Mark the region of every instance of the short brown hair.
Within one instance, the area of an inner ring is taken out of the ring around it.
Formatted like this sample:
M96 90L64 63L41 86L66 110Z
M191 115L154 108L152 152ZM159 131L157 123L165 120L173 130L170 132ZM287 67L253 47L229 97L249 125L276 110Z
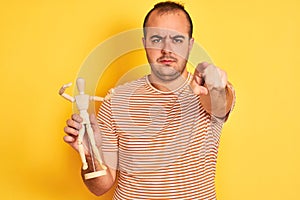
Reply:
M144 20L143 25L144 36L146 36L146 32L145 28L148 21L150 15L153 11L158 10L158 13L164 14L162 13L172 12L180 10L184 12L190 25L189 36L191 38L192 38L193 28L193 24L190 16L188 12L187 12L182 4L171 1L164 1L166 2L161 2L154 5L154 6L147 14Z

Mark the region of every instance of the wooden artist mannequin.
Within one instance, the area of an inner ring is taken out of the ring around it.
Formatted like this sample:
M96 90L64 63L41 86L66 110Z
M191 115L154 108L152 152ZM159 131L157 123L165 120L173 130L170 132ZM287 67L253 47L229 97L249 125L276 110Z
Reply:
M94 169L94 172L89 173L85 174L85 179L88 179L100 176L105 175L107 167L104 165L97 147L96 144L93 131L90 122L88 111L87 112L89 105L89 101L102 101L105 99L104 98L96 96L90 96L84 93L85 85L85 80L82 78L78 78L76 82L79 94L74 97L71 96L63 92L73 84L71 83L70 83L63 85L59 91L59 94L63 97L71 102L75 102L77 107L79 111L79 113L83 120L81 123L82 125L81 129L79 131L78 140L77 138L78 145L78 149L81 159L83 165L82 168L84 170L88 169L88 164L86 160L84 148L83 143L84 136L87 131L87 133L88 139L90 147L89 149L93 160L93 154L102 169L103 170L97 171L95 171L95 167L93 165Z

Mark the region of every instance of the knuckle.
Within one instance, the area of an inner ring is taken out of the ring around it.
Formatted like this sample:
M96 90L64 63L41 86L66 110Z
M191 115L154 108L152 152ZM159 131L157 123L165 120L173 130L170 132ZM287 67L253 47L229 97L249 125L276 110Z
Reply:
M71 128L67 126L64 128L64 132L69 135L70 135L74 134L74 130Z
M63 140L67 143L69 143L69 140L67 135L66 134L63 138Z
M66 123L68 127L70 127L76 129L80 129L81 128L81 124L78 122L72 119L68 119Z
M67 133L68 133L68 127L64 127L64 132Z
M66 122L67 125L69 126L71 123L71 119L68 119Z
M72 120L76 120L78 118L77 114L72 114L71 117Z
M73 128L69 127L65 127L64 130L67 135L72 136L77 136L78 135L78 131Z

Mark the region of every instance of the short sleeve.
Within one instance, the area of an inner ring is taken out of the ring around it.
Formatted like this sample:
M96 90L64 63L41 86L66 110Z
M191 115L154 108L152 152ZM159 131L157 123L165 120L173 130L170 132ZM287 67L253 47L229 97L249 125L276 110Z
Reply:
M101 133L102 139L102 145L101 143L102 151L105 152L113 152L118 151L118 137L113 124L111 108L111 101L110 99L106 99L102 104L98 112L97 117L98 122Z

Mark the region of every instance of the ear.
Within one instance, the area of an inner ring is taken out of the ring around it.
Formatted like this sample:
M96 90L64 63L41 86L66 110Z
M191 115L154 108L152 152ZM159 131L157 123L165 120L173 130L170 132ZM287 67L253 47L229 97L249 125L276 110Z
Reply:
M194 42L194 38L190 38L189 43L189 52L190 52L193 46Z

